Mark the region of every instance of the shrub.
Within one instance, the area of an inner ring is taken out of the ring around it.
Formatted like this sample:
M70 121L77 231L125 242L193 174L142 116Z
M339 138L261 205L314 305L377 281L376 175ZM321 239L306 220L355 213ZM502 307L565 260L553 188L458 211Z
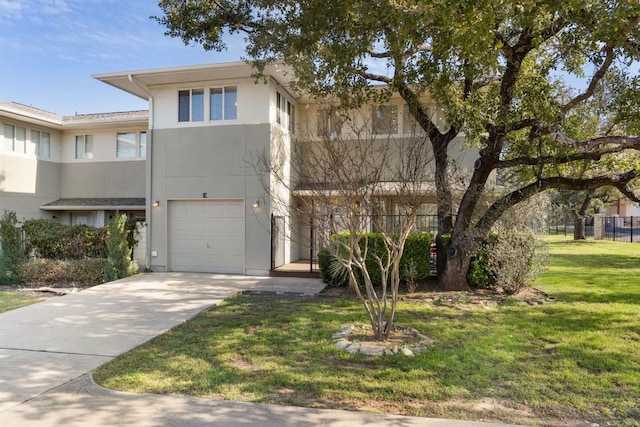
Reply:
M32 219L25 221L23 226L27 239L26 249L28 253L40 258L57 259L82 259L86 257L95 258L107 258L107 247L106 243L107 227L95 228L84 225L67 226L55 220L49 219Z
M45 284L49 285L60 284L66 284L82 286L95 285L103 283L103 272L106 260L97 258L77 260L55 260L49 259L35 258L24 262L21 266L21 278L24 283L35 284Z
M0 284L14 284L20 282L20 266L27 258L26 254L22 247L22 232L18 226L18 220L15 212L5 210L0 220L0 245L1 249L0 256Z
M137 273L138 268L136 263L132 259L132 248L129 243L129 236L130 232L126 226L128 216L124 215L115 215L110 222L108 228L108 241L107 239L108 255L107 262L104 268L104 279L108 282L123 278Z
M472 286L480 288L499 288L508 294L514 294L526 287L527 283L539 276L548 259L546 246L541 240L531 233L502 232L493 234L483 244L471 263L468 275L469 282Z
M410 234L405 243L403 255L400 261L400 278L404 281L412 280L416 282L427 279L430 275L430 250L432 238L430 234L416 234ZM344 268L329 251L323 250L318 253L318 261L322 280L330 286L348 286L348 277ZM386 253L384 241L381 235L377 233L367 233L362 237L368 239L368 256L366 260L367 269L374 284L380 284L382 279L380 270L375 259L376 254L384 260ZM332 235L332 239L349 239L349 234ZM416 271L411 270L408 265L412 266Z

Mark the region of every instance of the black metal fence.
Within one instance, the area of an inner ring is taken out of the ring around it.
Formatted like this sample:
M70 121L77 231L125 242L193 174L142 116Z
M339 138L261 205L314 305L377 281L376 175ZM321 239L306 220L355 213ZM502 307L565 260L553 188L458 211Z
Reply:
M637 216L621 217L614 216L616 217L606 217L602 218L603 224L603 235L604 239L609 240L636 243L640 242L640 217Z
M574 235L575 228L575 224L572 218L566 217L559 220L553 221L549 221L547 225L547 233L551 235L563 235L569 237ZM586 217L585 220L585 238L594 238L594 217Z

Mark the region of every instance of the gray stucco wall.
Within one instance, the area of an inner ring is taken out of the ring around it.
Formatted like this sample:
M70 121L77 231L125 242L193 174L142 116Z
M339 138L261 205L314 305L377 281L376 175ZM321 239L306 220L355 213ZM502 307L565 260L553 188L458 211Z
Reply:
M135 161L97 162L67 163L61 165L61 198L78 198L89 197L93 198L114 197L145 197L145 160Z
M157 256L151 258L151 268L157 271L167 270L167 200L202 199L205 192L208 199L245 199L245 273L249 275L266 274L270 267L270 209L262 178L258 177L252 163L270 148L270 124L256 125L240 125L193 127L152 131L151 198L160 200L160 206L151 209L150 251L157 251ZM260 200L261 207L255 211L252 207L253 200Z
M61 169L59 163L11 155L0 155L0 212L7 210L15 211L19 219L27 218L41 218L50 217L45 212L40 210L39 206L60 198L60 185Z

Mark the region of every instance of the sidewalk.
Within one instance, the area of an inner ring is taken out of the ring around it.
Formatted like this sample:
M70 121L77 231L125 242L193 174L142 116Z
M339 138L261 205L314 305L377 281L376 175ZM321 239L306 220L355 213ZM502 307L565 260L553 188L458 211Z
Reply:
M95 385L87 373L104 363L191 318L206 309L244 290L290 292L312 294L319 292L324 286L318 279L301 279L170 273L154 273L136 276L0 314L0 422L1 426L200 426L205 425L250 426L329 426L380 425L468 427L492 425L488 424L392 416L388 417L363 413L251 404L173 396L117 393Z

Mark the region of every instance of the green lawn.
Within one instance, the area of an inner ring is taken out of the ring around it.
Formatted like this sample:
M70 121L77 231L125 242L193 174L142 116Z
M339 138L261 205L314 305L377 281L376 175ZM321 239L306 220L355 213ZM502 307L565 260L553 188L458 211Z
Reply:
M350 298L286 298L247 296L234 298L98 369L93 375L98 383L110 388L135 392L171 393L246 401L426 416L553 426L605 424L640 427L640 245L608 242L573 242L551 239L551 267L535 285L557 298L557 303L540 305L514 304L440 304L417 299L400 303L397 322L417 329L434 339L433 348L412 358L401 356L369 357L335 350L330 336L346 323L367 321L358 302Z
M42 301L42 298L37 298L21 295L15 292L0 292L0 313L8 311L28 305L41 301Z

